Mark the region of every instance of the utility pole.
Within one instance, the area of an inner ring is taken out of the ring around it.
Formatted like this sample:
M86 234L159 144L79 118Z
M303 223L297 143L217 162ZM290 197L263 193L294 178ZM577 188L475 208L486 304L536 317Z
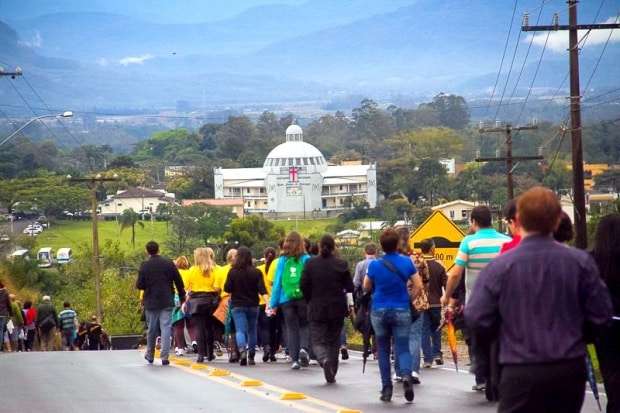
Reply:
M525 18L521 31L556 31L561 30L569 32L569 55L570 77L570 103L571 125L572 164L573 178L574 222L576 233L576 248L587 249L587 231L585 198L583 156L580 102L581 98L579 72L579 47L578 30L599 30L604 29L608 30L620 28L620 24L616 23L606 24L577 24L577 8L578 0L567 0L569 16L569 25L559 25L557 21L551 26L529 26Z
M531 125L514 127L510 124L506 124L505 126L498 126L491 128L487 128L481 125L479 129L480 134L489 132L494 133L506 133L505 148L506 153L504 157L486 158L476 157L475 162L505 162L506 166L507 186L507 194L509 200L514 199L514 185L513 174L515 166L513 161L540 160L544 158L541 156L513 156L512 151L512 131L531 130L537 129L537 125Z
M101 182L108 182L119 181L119 176L115 173L113 177L103 177L100 173L92 177L78 178L74 178L69 175L66 178L71 182L87 183L91 191L91 208L92 230L92 269L95 280L96 304L96 314L99 322L102 322L101 280L100 267L100 255L99 250L98 227L97 204L97 190Z
M14 71L10 72L7 72L3 69L5 68L0 67L0 77L5 76L9 76L13 79L14 79L18 76L22 76L23 74L23 72L21 68L20 67L16 67Z

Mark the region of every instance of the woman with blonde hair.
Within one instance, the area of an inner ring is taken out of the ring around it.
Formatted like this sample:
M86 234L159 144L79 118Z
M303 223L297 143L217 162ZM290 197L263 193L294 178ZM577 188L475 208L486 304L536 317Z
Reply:
M218 283L215 274L215 268L214 253L211 248L197 248L194 252L194 264L189 270L187 277L187 282L185 286L189 297L189 305L184 307L184 312L189 312L196 329L196 334L198 350L198 355L197 362L204 362L205 355L209 361L214 360L214 334L213 330L214 322L213 313L217 307L219 302L219 294L221 287Z
M278 261L270 302L270 308L275 311L281 306L285 321L289 353L293 363L291 367L294 371L309 365L309 332L307 312L307 306L300 287L301 276L309 256L306 252L304 243L300 234L294 231L286 237L283 247L283 254Z

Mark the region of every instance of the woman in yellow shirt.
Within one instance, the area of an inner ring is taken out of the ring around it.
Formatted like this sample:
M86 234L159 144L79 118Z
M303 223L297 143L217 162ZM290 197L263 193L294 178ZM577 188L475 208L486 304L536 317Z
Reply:
M197 362L204 362L205 355L209 361L214 360L214 322L213 313L217 307L221 288L216 277L215 270L214 251L210 248L197 248L194 252L194 260L195 264L189 270L187 275L185 287L188 293L189 299L189 306L185 310L191 314L192 321L195 326L198 351L198 355Z

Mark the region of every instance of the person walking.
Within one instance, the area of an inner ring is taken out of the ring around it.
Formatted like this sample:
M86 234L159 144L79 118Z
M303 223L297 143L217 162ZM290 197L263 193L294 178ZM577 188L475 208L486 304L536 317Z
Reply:
M517 201L514 199L508 202L504 209L504 221L508 227L509 232L512 238L511 240L503 244L500 250L500 255L512 249L517 247L520 243L522 238L521 235L521 228L516 217L517 207Z
M147 346L145 358L150 365L154 362L155 343L159 331L161 335L161 354L162 365L169 365L169 355L171 336L171 317L174 304L174 289L175 287L181 302L185 302L185 291L181 277L173 262L159 255L159 245L154 241L149 241L146 245L146 251L150 258L141 264L136 285L136 289L144 291L143 302L147 324Z
M36 326L39 338L41 351L52 351L54 348L54 341L56 329L59 328L59 324L56 310L51 302L51 297L46 295L42 297L42 301L37 310Z
M561 203L550 189L535 187L520 195L517 204L517 218L521 226L523 238L519 247L496 258L482 270L465 307L465 320L476 336L488 340L499 339L499 362L502 367L499 389L499 401L498 412L557 412L580 413L584 398L586 375L586 330L598 330L610 321L612 313L612 306L608 290L600 276L595 262L586 252L562 245L553 240L552 234L560 221Z
M367 274L367 270L370 263L377 258L377 246L373 243L369 243L364 246L364 259L358 262L355 267L354 275L353 279L354 289L354 297L356 301L359 298L363 295L363 283L364 279Z
M399 234L392 229L387 229L380 235L380 244L385 254L383 258L371 262L368 267L368 271L364 281L364 290L372 293L371 323L377 339L379 364L382 386L380 399L385 402L391 401L393 390L390 360L391 341L393 340L400 371L396 372L398 376L402 377L405 397L409 403L414 400L413 380L411 373L412 359L409 348L409 338L411 327L411 300L406 284L411 281L414 291L413 298L417 297L422 288L422 282L411 259L398 253L399 239Z
M481 270L499 255L502 245L507 242L512 241L510 237L500 233L492 227L492 217L490 209L486 206L475 206L470 215L470 226L473 234L467 236L461 241L454 265L449 271L446 286L446 290L441 301L445 307L448 303L449 299L453 294L465 272L465 306L471 296L471 292L477 280ZM471 361L471 371L475 376L475 384L471 390L482 392L486 391L486 383L489 372L489 343L477 341L466 325L463 331L469 350ZM455 311L452 307L448 306L447 311Z
M6 327L12 315L12 307L8 290L0 279L0 347L4 351L8 350L4 348L4 339Z
M103 349L102 343L103 329L101 324L100 324L96 315L92 315L90 321L87 325L88 350L93 351L98 351ZM164 360L162 356L162 364Z
M220 289L220 301L213 315L219 322L215 324L214 330L216 331L216 335L223 338L223 342L227 344L229 359L229 363L235 363L239 361L240 356L238 348L236 344L235 335L235 328L230 306L230 294L224 291L223 287L226 283L228 275L236 258L237 253L237 249L232 248L226 252L226 264L222 266L216 265L215 272L217 284Z
M277 351L277 342L273 345L272 335L276 335L276 317L267 313L267 306L269 299L265 300L261 295L259 302L258 329L259 340L263 349L263 355L262 359L264 363L270 360L273 352L273 358L275 362L275 351ZM268 275L272 265L277 260L276 251L273 247L267 247L263 253L264 260L263 264L259 265L257 268L262 274L265 287L267 291L268 299L271 294L273 280L270 280Z
M341 334L344 324L344 319L353 307L353 283L347 262L335 256L335 241L331 235L324 235L321 239L319 245L320 255L312 258L307 262L303 270L300 286L304 298L308 304L308 318L310 325L310 334L313 350L324 372L326 383L334 383L338 368Z
M63 310L58 314L59 325L61 332L61 337L63 350L69 349L67 350L74 351L74 341L76 337L77 319L77 313L72 309L69 302L64 302L63 306Z
M608 287L611 297L613 308L613 320L609 328L605 330L594 340L607 397L607 413L620 413L620 214L616 213L603 217L598 225L591 254L597 264L601 277Z
M9 296L11 304L11 309L12 315L10 319L13 325L13 329L9 336L10 345L13 352L18 352L23 351L23 347L24 337L23 328L24 322L23 315L21 309L21 305L17 299L16 294L10 294Z
M25 335L25 351L32 351L36 332L35 324L37 316L36 310L33 306L31 300L25 300L23 308L24 325Z
M210 248L197 248L194 252L194 266L191 267L187 276L187 287L189 298L188 303L183 307L183 311L190 314L196 330L196 335L198 351L198 355L197 362L202 363L206 356L208 361L215 360L214 349L214 327L215 321L213 314L217 307L220 300L220 292L222 288L219 284L215 272L214 251Z
M257 340L257 326L259 307L259 297L268 302L267 290L264 284L263 274L253 266L251 251L246 247L240 247L237 251L236 259L228 275L224 290L231 295L232 316L235 324L235 334L237 346L240 351L240 365L255 365L255 351Z
M433 362L439 366L443 365L443 358L441 348L441 305L440 300L447 281L447 276L446 271L442 264L435 260L435 242L431 239L425 239L420 242L421 257L424 261L427 271L428 277L428 281L425 285L429 305L429 309L422 313L423 321L421 346L424 357L424 368L430 368Z
M175 297L174 299L175 305L172 316L173 337L176 356L183 356L187 345L185 338L185 329L186 325L191 339L192 337L192 330L190 326L190 319L185 317L185 315L181 308L181 304L178 293L175 290ZM184 256L179 256L174 262L181 276L185 288L187 288L190 264L188 258Z
M292 362L291 369L296 370L309 365L309 332L307 312L307 306L300 288L300 282L303 270L309 256L305 251L303 239L299 233L293 231L286 237L283 247L284 255L279 258L269 307L275 312L280 308L283 313L287 336L286 342Z

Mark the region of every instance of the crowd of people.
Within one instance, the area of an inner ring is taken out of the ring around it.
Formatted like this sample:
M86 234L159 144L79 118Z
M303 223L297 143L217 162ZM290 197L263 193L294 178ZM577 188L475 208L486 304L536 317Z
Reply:
M10 293L0 280L0 344L0 350L7 352L28 352L38 350L43 351L64 350L68 351L77 350L100 350L109 348L109 339L95 315L91 317L89 321L79 321L78 315L69 302L64 302L62 310L58 313L49 295L43 296L37 307L28 299L22 304L14 294Z
M258 261L245 246L228 251L226 265L217 265L211 248L197 248L193 266L185 256L173 261L160 257L158 244L152 241L145 246L150 257L141 267L136 287L143 291L142 301L148 326L146 360L153 364L159 336L162 365L168 365L172 335L177 356L193 348L200 362L217 358L226 344L230 362L254 366L256 349L263 348L263 362L275 362L277 351L284 351L293 371L307 367L312 358L322 367L327 384L335 382L340 358L347 357L344 319L351 316L356 326L366 325L372 336L363 358L373 353L378 361L381 381L380 401L391 402L394 382L402 382L404 396L410 403L414 398L414 385L420 382L420 369L444 364L441 346L443 320L451 319L462 332L469 349L475 391L484 392L489 400L499 400L499 412L579 412L584 399L586 376L586 343L595 344L608 399L608 412L620 412L620 329L617 318L620 313L620 214L604 217L598 227L594 246L590 254L568 246L573 234L571 220L562 212L558 198L549 189L534 187L507 205L504 220L511 236L493 230L492 213L486 206L476 206L470 215L471 232L462 240L454 265L447 271L434 256L434 239L422 240L419 251L411 251L406 238L390 228L380 234L381 255L376 244L365 245L363 258L351 272L348 263L339 257L333 237L325 234L316 246L306 241L296 232L290 232L277 249L269 247Z

